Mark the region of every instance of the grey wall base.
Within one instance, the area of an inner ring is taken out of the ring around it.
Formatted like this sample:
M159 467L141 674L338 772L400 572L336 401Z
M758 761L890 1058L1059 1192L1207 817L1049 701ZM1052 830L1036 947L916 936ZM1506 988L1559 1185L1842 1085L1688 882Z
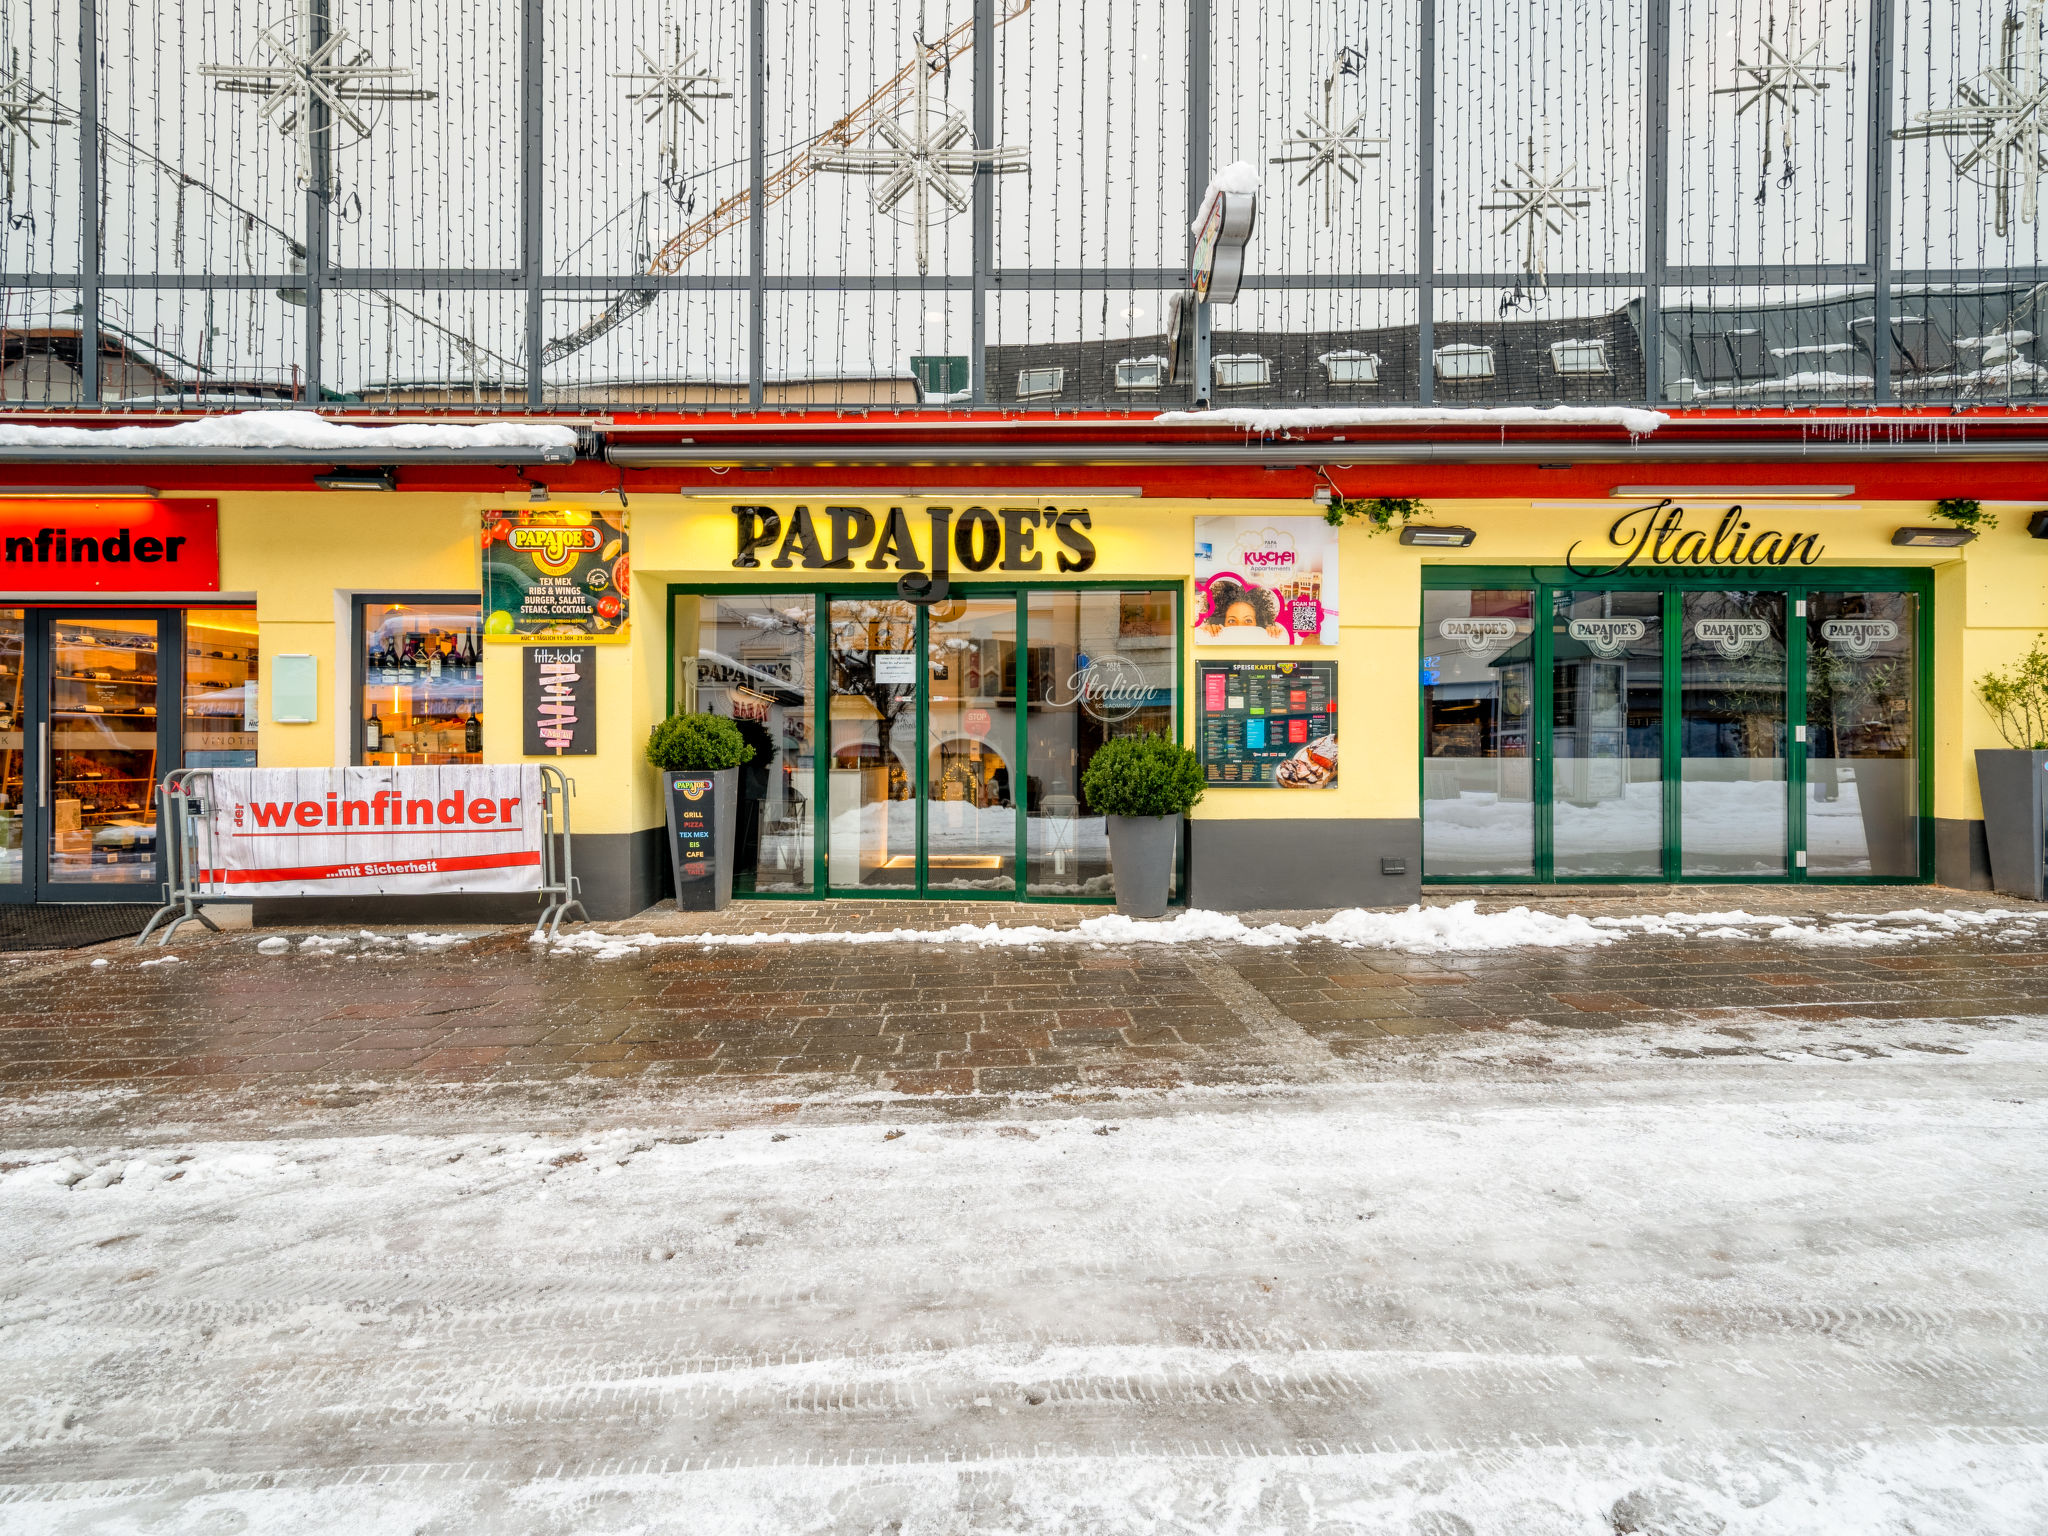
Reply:
M1937 884L1957 889L1990 890L1993 886L1985 824L1982 820L1935 818L1935 879Z
M1190 822L1189 906L1220 911L1405 906L1420 900L1421 823L1418 819L1198 820ZM1382 874L1382 860L1396 860L1405 866L1403 873Z
M541 907L532 894L477 894L442 896L354 896L275 898L253 902L252 923L257 927L302 926L328 923L383 924L395 923L428 924L458 922L521 923L534 921ZM573 863L586 913L595 921L630 917L673 894L663 828L653 828L630 834L576 834L573 838Z

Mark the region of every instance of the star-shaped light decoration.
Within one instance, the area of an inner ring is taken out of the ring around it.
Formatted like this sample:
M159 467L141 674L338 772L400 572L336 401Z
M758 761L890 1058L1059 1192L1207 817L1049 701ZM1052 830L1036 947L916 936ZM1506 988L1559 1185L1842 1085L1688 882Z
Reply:
M643 123L664 119L660 149L661 183L682 201L683 181L679 151L684 113L701 125L709 120L698 109L698 103L731 99L732 91L720 89L724 80L711 72L695 68L695 50L685 51L681 27L674 32L675 56L673 62L658 59L636 44L635 50L646 69L638 71L614 73L614 79L645 83L645 88L629 94L628 101L648 107Z
M999 146L986 149L975 147L967 112L955 110L934 124L930 80L950 62L942 45L924 49L924 67L917 70L908 117L883 117L875 123L869 147L850 147L820 152L811 158L815 169L842 174L885 178L873 192L877 211L896 218L908 199L907 215L914 228L919 274L928 274L931 220L967 210L971 203L971 178L981 167L999 173L1028 170L1028 152L1021 147Z
M2048 138L2048 79L2044 79L2042 27L2043 0L2031 0L2023 17L2008 11L2003 24L1999 64L1956 88L1961 105L1919 112L1914 120L1921 126L1895 130L1894 139L1945 139L1958 176L1988 185L1994 192L1994 232L2003 239L2008 233L2016 193L2021 222L2033 222L2038 208L2041 176L2048 163L2043 141Z
M1335 127L1334 94L1340 77L1359 75L1365 64L1365 55L1359 50L1345 45L1337 50L1323 82L1323 108L1320 115L1312 111L1305 114L1309 127L1296 129L1283 154L1270 157L1269 163L1307 165L1295 185L1304 185L1320 174L1323 179L1326 225L1332 221L1340 174L1356 187L1360 179L1350 166L1381 157L1379 150L1369 146L1389 143L1385 137L1369 137L1362 132L1369 109L1362 108L1341 128Z
M316 136L325 136L331 148L343 127L359 140L369 135L372 123L356 109L371 103L432 100L436 92L381 83L410 79L412 71L402 67L371 65L368 51L351 45L349 32L336 25L316 47L313 0L301 0L295 14L256 33L257 52L269 62L245 65L205 65L197 73L215 80L223 93L263 96L259 117L274 124L292 143L298 165L297 180L302 189L313 187L318 159ZM315 126L315 103L325 108L327 123Z
M65 126L73 121L72 115L45 92L32 86L21 72L18 49L11 54L9 67L4 77L0 77L0 124L5 130L4 169L7 197L11 202L15 189L17 148L24 140L29 148L40 148L40 142L33 130L37 126Z
M1528 142L1527 163L1516 168L1521 186L1503 177L1495 189L1509 200L1479 205L1481 210L1509 213L1500 231L1510 235L1519 224L1525 228L1523 271L1541 280L1547 273L1547 247L1550 234L1562 234L1568 223L1576 221L1581 211L1591 207L1590 197L1605 194L1605 186L1572 184L1572 178L1579 170L1575 162L1554 174L1548 168L1548 153L1539 162L1532 135Z
M1780 108L1780 136L1787 163L1780 177L1780 186L1791 185L1792 119L1798 114L1800 92L1820 93L1832 84L1822 76L1846 72L1846 66L1820 63L1823 41L1801 45L1796 0L1788 11L1787 41L1782 48L1775 42L1776 13L1769 17L1766 33L1759 41L1759 57L1754 61L1737 57L1736 68L1740 79L1737 84L1715 89L1712 94L1737 97L1736 117L1760 106L1764 149L1763 172L1767 178L1772 161L1771 122L1773 106Z

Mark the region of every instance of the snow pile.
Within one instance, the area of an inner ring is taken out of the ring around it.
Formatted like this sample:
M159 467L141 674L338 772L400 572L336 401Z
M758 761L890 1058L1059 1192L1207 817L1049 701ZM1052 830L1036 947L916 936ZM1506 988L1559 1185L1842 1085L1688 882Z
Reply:
M1211 204L1220 194L1253 195L1258 194L1260 181L1258 170L1251 163L1241 160L1233 162L1214 175L1204 191L1197 214L1190 226L1191 233L1199 235L1207 218Z
M297 941L297 952L314 955L350 954L354 951L394 959L408 953L440 953L469 942L471 934L412 932L402 938L362 929L353 937L346 935L309 934ZM293 952L294 941L282 936L271 936L258 941L256 947L259 953L270 956L281 956Z
M50 448L221 449L379 450L522 449L574 454L577 438L573 428L538 423L497 422L474 425L430 423L364 427L304 410L268 410L235 413L186 421L167 427L122 427L107 429L13 425L0 426L0 447Z
M1525 948L1599 947L1633 935L1681 938L1773 940L1822 948L1892 947L1996 928L1995 938L2032 938L2041 919L2003 909L1934 911L1917 908L1873 915L1840 914L1825 922L1731 911L1592 918L1518 908L1482 914L1475 899L1445 905L1386 912L1349 909L1301 927L1276 922L1253 927L1234 915L1195 909L1161 921L1144 921L1113 914L1088 919L1070 928L958 924L942 929L899 928L873 931L767 931L690 934L622 933L585 929L550 940L537 930L529 941L555 955L612 960L667 946L689 944L706 948L822 944L1004 947L1166 945L1214 942L1273 948L1319 938L1349 948L1373 948L1418 954L1490 952Z
M1523 425L1620 426L1633 437L1647 437L1672 420L1667 413L1639 408L1598 406L1423 407L1349 407L1239 408L1204 411L1177 410L1158 414L1153 420L1167 425L1239 427L1247 431L1264 432L1356 426L1360 427L1432 425L1491 426Z
M1592 947L1616 942L1619 936L1576 914L1551 914L1520 907L1504 912L1482 914L1470 900L1442 907L1412 906L1400 913L1382 913L1351 909L1297 931L1301 936L1326 938L1346 947L1400 950L1412 953L1469 952L1529 947Z

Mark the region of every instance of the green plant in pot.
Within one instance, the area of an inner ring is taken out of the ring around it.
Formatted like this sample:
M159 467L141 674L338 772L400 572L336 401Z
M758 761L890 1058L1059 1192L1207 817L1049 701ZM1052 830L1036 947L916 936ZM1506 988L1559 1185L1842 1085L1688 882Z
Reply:
M732 885L740 769L755 758L757 752L732 720L708 712L672 716L655 727L646 744L646 760L660 772L678 910L720 910L730 901ZM711 818L710 849L703 847L701 819L708 810Z
M1204 796L1204 776L1196 754L1164 736L1151 735L1114 738L1097 749L1083 775L1082 788L1090 811L1106 816L1117 911L1135 917L1159 917L1166 911L1174 857L1184 816Z
M2044 840L2048 840L2048 826L2044 826L2044 806L2048 806L2048 642L2038 636L2027 654L2008 667L1987 672L1978 679L1977 692L2007 745L2004 749L1978 749L1976 759L1993 883L1997 891L2038 901L2044 897Z

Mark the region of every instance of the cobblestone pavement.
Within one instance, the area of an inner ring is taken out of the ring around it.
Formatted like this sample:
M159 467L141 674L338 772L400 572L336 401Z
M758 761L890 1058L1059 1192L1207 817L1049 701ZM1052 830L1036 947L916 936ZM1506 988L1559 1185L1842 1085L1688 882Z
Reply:
M449 1083L674 1082L795 1097L859 1090L942 1097L1084 1092L1254 1080L1340 1078L1407 1039L1533 1026L1689 1025L1754 1015L1797 1020L1977 1018L2048 1011L2048 927L2028 938L1979 931L1886 948L1837 948L1701 935L1634 935L1606 947L1425 955L1312 941L1270 948L1228 943L998 946L875 943L697 947L679 942L610 961L537 949L523 930L470 929L464 942L433 950L405 943L403 930L335 936L332 948L262 954L263 931L179 939L169 951L117 945L11 960L0 1010L0 1097L108 1086L169 1104L203 1091L265 1098ZM700 917L659 910L606 930L668 934L939 928L958 922L1074 927L1101 909L1006 904L749 903ZM1914 907L1979 912L2015 904L1972 894L1919 889L1724 887L1610 894L1515 892L1511 901L1587 915L1735 910L1809 918ZM1326 913L1261 913L1246 920L1305 922Z

